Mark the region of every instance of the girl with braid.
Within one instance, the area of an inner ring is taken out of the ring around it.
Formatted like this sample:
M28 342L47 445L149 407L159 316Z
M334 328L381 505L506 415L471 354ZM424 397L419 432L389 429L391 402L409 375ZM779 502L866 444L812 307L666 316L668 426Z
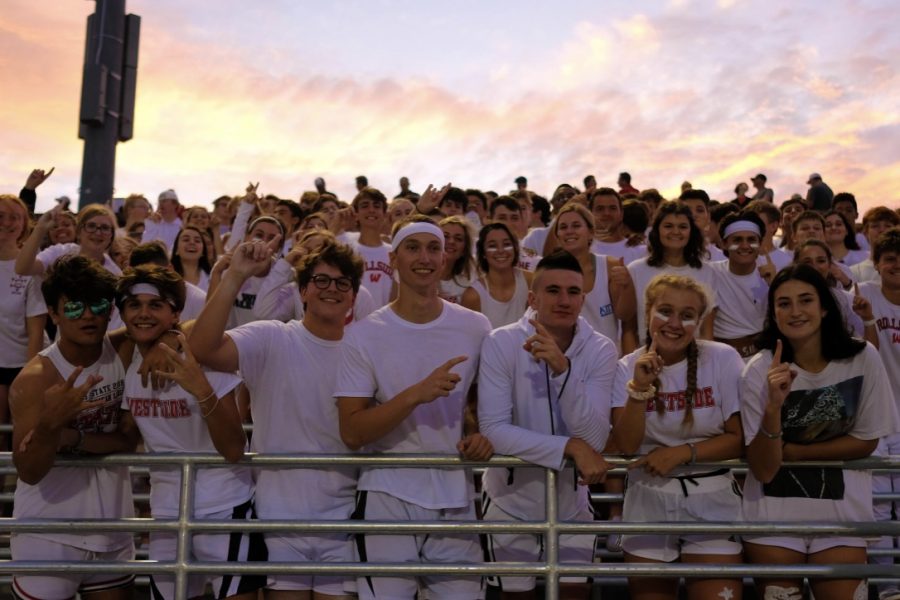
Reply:
M710 305L703 287L690 277L660 274L648 283L644 300L647 328L645 345L619 360L613 394L613 440L622 453L643 455L630 465L622 519L627 522L704 521L738 522L741 514L741 496L729 470L697 467L694 463L727 460L741 456L742 440L737 385L744 364L738 352L728 345L699 339L699 326ZM741 545L726 535L680 535L639 534L623 536L625 562L741 563ZM739 578L687 579L687 597L692 600L721 597L740 600L742 585ZM638 600L678 598L678 578L633 578L628 578L631 597Z

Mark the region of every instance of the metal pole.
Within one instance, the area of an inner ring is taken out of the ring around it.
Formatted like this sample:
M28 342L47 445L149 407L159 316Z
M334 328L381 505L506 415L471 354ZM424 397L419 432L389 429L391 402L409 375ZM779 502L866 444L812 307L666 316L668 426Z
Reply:
M175 576L175 600L188 600L187 592L188 576L187 570L191 552L191 533L189 527L193 515L194 477L194 465L186 461L182 466L182 473L178 523Z
M559 594L559 579L558 575L559 557L558 512L557 472L548 468L546 472L546 508L547 530L545 539L547 574L545 578L545 600L558 600Z

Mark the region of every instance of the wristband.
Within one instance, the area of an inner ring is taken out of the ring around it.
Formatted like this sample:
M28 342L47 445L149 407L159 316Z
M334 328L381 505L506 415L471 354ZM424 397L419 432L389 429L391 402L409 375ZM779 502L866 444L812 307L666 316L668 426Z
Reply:
M863 321L863 323L864 327L874 326L876 323L876 319L873 318L873 319L865 321Z
M783 432L783 428L774 434L769 432L761 423L759 427L759 432L763 434L766 438L771 439L778 439L782 438Z
M645 391L639 391L635 389L634 380L630 380L627 384L627 390L629 398L644 402L656 396L657 388L651 384Z
M690 460L686 464L690 465L694 465L697 460L697 450L695 444L690 442L686 444L689 447L691 455Z

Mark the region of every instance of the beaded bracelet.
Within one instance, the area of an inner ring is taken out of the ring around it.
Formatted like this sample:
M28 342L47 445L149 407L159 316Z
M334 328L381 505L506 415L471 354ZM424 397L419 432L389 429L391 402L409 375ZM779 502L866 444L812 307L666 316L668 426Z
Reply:
M646 401L652 398L656 395L657 389L652 383L645 391L639 391L635 389L634 380L630 380L627 384L627 389L629 398L639 401Z

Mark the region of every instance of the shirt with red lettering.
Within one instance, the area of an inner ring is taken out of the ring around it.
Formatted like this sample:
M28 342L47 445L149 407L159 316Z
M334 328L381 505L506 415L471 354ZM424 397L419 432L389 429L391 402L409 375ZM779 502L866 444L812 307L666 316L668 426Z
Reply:
M744 364L738 352L728 345L712 341L698 340L697 381L692 410L692 421L689 425L684 422L686 402L685 393L687 382L687 359L671 365L665 365L659 376L660 384L658 396L662 400L664 412L659 413L653 399L648 400L644 436L639 452L645 454L658 447L671 447L688 443L696 443L724 433L724 424L727 419L740 411L738 384ZM613 391L612 407L624 407L628 399L627 382L633 378L634 364L639 356L645 352L646 348L642 347L619 360ZM672 474L681 475L689 471L680 468Z
M383 242L380 246L366 246L356 241L349 244L364 261L364 273L360 284L370 292L374 300L376 309L389 303L392 283L393 269L390 265L389 253L392 247L388 244Z
M154 453L191 452L216 453L216 449L210 437L206 422L202 417L198 399L176 384L164 391L142 386L138 369L141 363L140 356L135 350L135 357L126 373L124 398L121 407L130 412L141 433L147 451ZM201 516L232 508L249 500L253 493L252 471L246 467L197 468L195 491L194 516ZM178 515L181 471L179 466L159 466L150 469L151 496L150 501L152 516L157 517L174 517ZM205 374L217 397L221 398L234 389L241 380L231 373L206 371ZM213 399L203 404L206 411L211 410L217 400Z

